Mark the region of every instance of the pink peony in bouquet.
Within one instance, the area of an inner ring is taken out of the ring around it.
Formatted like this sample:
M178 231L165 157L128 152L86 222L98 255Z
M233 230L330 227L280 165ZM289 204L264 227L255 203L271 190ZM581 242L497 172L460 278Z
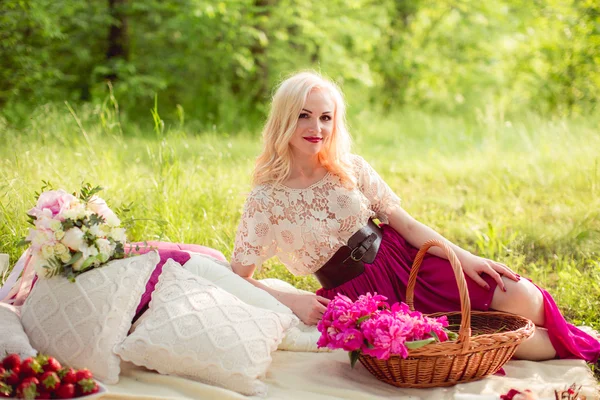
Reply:
M386 361L391 355L399 355L405 359L408 355L408 350L418 348L430 343L456 339L457 335L446 329L448 322L446 316L435 318L428 317L417 311L411 311L406 303L397 303L391 306L386 302L387 298L381 295L368 293L360 296L354 303L348 297L339 294L329 303L327 309L317 327L321 335L317 343L318 347L327 347L331 349L342 349L349 352L352 366L353 366L361 353L366 354Z
M120 226L121 222L115 214L96 193L103 189L85 184L78 195L73 195L61 190L51 190L43 192L39 195L36 206L27 212L33 226L22 244L31 244L32 262L38 277L47 278L62 275L72 280L79 274L101 265L109 260L124 257L125 229Z

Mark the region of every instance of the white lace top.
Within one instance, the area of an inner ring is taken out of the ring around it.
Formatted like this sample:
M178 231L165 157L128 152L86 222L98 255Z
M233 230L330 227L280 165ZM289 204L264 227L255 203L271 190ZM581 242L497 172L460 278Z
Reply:
M316 271L357 231L366 224L370 218L377 217L382 223L387 223L389 215L395 206L399 206L400 200L378 174L361 156L352 155L351 159L357 184L357 188L349 189L342 186L340 179L329 172L319 181L304 189L294 189L278 184L263 184L255 187L247 198L235 242L232 261L244 265L254 265L259 266L266 260L276 255L293 275L306 275Z

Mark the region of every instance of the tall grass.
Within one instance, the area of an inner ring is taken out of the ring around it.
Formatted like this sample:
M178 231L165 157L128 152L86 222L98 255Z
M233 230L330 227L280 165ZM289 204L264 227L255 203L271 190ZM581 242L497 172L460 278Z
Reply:
M599 178L600 119L591 117L584 120L545 120L531 114L510 120L498 113L484 111L474 118L446 117L407 110L386 116L375 112L361 111L351 117L350 123L355 139L355 152L365 156L403 200L403 206L414 216L470 251L505 262L518 272L549 289L568 318L575 323L600 328L600 184ZM182 111L180 120L166 125L156 109L153 113L154 129L142 131L119 116L117 104L109 98L105 104L76 108L66 105L49 105L35 111L26 129L16 130L0 122L0 252L8 253L13 264L22 250L15 246L27 229L25 213L33 204L34 194L45 179L58 188L74 191L85 181L105 187L103 197L115 208L127 206L131 211L122 217L128 221L130 239L197 243L216 248L229 258L246 193L250 190L250 176L254 160L260 149L258 135L251 132L195 132L185 124ZM304 289L315 290L318 283L311 277L294 277L275 259L262 266L258 277L275 277L289 281Z

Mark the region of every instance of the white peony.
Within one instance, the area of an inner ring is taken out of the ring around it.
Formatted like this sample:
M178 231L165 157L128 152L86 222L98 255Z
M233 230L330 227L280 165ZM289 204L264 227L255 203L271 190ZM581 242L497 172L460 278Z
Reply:
M100 225L92 225L89 229L89 233L90 233L96 237L103 237L104 235Z
M112 227L116 227L120 225L121 222L114 212L110 209L104 200L98 197L94 196L88 204L88 208L97 214L103 217L108 225Z
M84 234L79 228L70 228L65 234L65 235L61 241L64 245L74 250L79 250L84 244L83 238Z
M86 211L85 207L81 202L77 201L76 202L72 202L69 209L65 210L61 215L63 218L68 219L74 220L83 219L86 215Z

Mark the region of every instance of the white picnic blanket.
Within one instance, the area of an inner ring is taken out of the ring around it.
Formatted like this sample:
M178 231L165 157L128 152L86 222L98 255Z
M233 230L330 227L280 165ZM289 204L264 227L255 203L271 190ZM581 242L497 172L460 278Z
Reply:
M267 399L312 400L355 399L408 399L412 400L429 399L499 399L499 395L505 393L512 388L523 390L528 388L544 398L554 399L553 389L562 389L575 382L583 387L582 394L588 395L588 400L600 398L600 389L590 370L582 360L556 360L541 362L519 361L509 361L504 368L507 376L491 376L483 380L454 386L447 388L425 389L400 389L379 381L368 372L361 364L357 363L355 369L351 369L346 352L317 353L276 351L273 355L273 361L265 381L268 385ZM232 391L173 376L164 376L123 362L120 382L116 385L106 385L108 392L101 400L118 399L243 399L248 398Z

